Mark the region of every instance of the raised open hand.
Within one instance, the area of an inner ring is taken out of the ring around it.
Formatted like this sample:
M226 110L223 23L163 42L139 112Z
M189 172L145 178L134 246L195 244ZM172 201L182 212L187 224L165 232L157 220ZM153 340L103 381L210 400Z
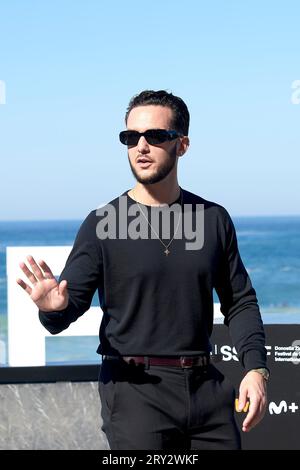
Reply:
M19 278L16 281L28 294L40 310L48 312L62 310L67 307L69 299L67 288L67 281L63 280L59 284L56 280L51 270L44 260L39 260L39 266L32 256L28 255L27 259L32 270L32 272L23 261L20 263L20 267L32 285L32 287Z

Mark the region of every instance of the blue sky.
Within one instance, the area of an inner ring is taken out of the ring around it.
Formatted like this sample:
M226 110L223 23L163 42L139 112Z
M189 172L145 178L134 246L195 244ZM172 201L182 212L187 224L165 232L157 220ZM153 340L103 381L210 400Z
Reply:
M165 89L183 98L189 107L191 117L190 136L192 145L179 164L179 184L186 189L223 205L233 215L300 215L299 177L300 173L299 136L300 104L292 104L292 83L300 78L300 3L296 1L228 1L170 0L145 2L132 0L103 2L99 0L75 1L63 0L59 1L7 0L0 5L0 78L6 85L6 104L0 104L0 160L1 168L0 191L0 220L47 219L83 219L89 211L121 194L135 183L128 164L126 149L118 142L118 132L124 128L124 113L131 97L144 89Z

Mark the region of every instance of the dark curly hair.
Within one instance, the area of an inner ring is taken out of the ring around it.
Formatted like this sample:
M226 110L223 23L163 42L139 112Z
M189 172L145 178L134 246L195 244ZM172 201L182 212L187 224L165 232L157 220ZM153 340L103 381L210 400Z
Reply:
M168 107L173 111L173 115L172 128L178 132L186 136L188 135L189 127L189 123L190 117L188 109L186 105L182 99L164 90L155 91L153 90L145 90L140 93L132 97L130 101L126 112L125 119L125 123L127 126L127 122L130 111L134 108L139 106L152 105L158 105Z

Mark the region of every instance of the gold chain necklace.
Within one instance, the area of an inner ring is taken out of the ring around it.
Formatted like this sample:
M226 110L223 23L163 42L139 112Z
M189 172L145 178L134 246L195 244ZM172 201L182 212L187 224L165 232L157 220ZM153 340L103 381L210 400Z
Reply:
M161 239L155 230L150 223L148 219L141 208L135 196L134 190L132 188L132 190L134 197L135 202L137 203L140 210L146 220L148 224L155 234L160 242L164 245L165 249L164 252L166 255L167 257L170 253L170 250L168 249L174 238L177 232L181 218L182 214L182 210L180 213L180 216L178 220L177 226L173 236L169 243L166 245ZM181 189L180 188L181 194L181 196L180 203L182 209L183 193Z

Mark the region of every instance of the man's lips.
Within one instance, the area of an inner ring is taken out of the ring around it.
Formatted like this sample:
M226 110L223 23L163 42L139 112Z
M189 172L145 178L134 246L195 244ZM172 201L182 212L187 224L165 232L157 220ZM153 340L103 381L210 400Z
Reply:
M137 159L137 163L139 167L145 169L149 167L152 163L152 160L146 157L140 157Z
M151 162L153 161L149 158L144 156L142 158L141 156L137 158L137 163L140 163Z

